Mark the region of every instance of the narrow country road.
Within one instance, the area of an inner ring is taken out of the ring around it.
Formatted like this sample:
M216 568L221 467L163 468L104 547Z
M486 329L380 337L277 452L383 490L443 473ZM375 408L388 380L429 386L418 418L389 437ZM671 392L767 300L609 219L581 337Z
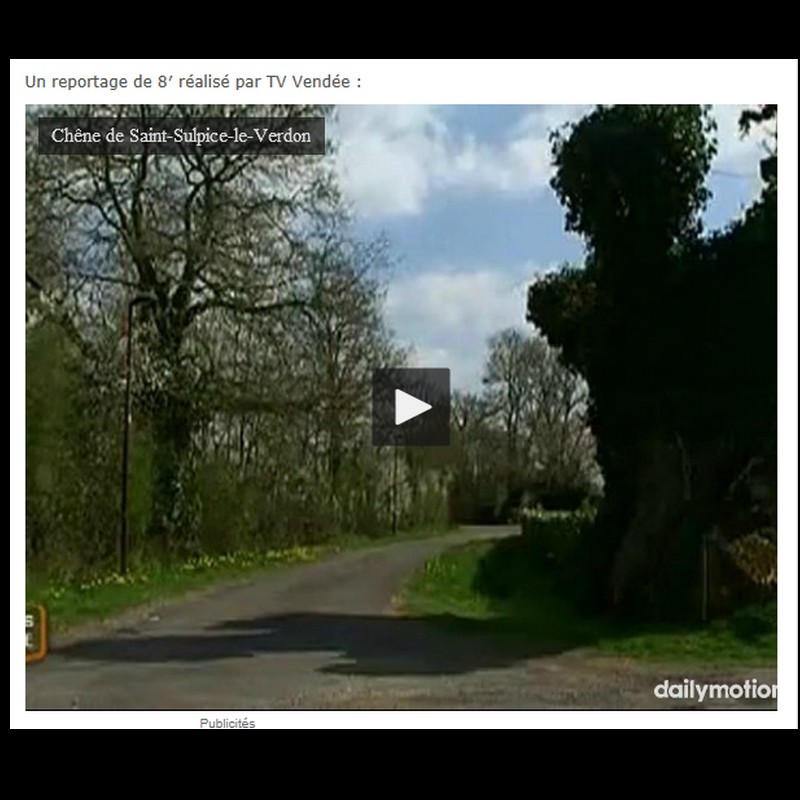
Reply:
M160 606L145 614L129 615L54 643L47 660L27 668L26 700L28 709L209 709L254 710L277 709L614 708L683 708L692 703L657 700L652 691L657 682L693 677L684 670L590 656L581 652L542 654L513 650L483 636L441 630L425 621L399 616L391 600L410 573L439 551L473 539L514 535L518 529L469 527L436 539L400 542L366 550L346 552L317 563L278 570L245 584L228 586ZM774 682L774 670L749 669L741 677ZM730 680L737 677L703 670L702 680Z

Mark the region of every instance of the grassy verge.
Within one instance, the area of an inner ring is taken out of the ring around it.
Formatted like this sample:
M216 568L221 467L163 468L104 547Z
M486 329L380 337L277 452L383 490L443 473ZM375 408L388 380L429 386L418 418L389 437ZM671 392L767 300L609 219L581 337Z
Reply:
M444 530L416 529L380 538L350 535L339 538L334 543L321 545L289 547L264 551L246 551L216 556L200 556L169 566L153 563L132 569L124 576L114 572L107 572L80 580L57 583L28 574L26 584L26 602L46 606L51 631L62 632L81 623L108 619L130 608L150 605L180 597L190 592L229 582L244 581L265 572L293 564L312 562L341 551L367 548L397 541L435 536Z
M488 633L515 637L538 652L555 652L583 648L599 653L665 661L693 661L708 664L747 663L754 665L773 665L776 659L777 645L774 607L749 609L729 620L703 625L676 625L625 626L612 620L580 614L557 588L554 575L543 568L534 568L527 557L525 540L521 538L492 543L476 543L449 551L432 559L410 579L400 598L404 610L411 615L429 617L440 623Z
M191 559L168 567L154 564L130 571L124 576L117 573L105 573L78 582L52 583L29 576L26 587L27 602L45 605L51 630L61 632L83 622L106 619L130 607L151 605L220 582L234 581L284 565L313 561L330 552L332 548L318 547L295 547L256 553L238 553L214 557L207 556Z

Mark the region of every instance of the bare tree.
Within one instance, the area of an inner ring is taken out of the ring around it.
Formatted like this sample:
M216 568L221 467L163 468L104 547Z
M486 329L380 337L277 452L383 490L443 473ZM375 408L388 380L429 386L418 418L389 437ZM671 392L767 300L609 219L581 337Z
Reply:
M145 145L138 155L81 155L34 158L48 161L44 189L49 209L69 223L71 234L64 263L67 281L117 282L152 299L144 312L153 329L150 351L152 386L150 409L156 451L151 529L166 541L182 526L185 509L185 471L195 418L193 406L198 375L186 349L189 333L203 315L220 311L259 316L313 308L315 301L307 275L308 254L318 245L316 232L330 226L338 214L338 195L326 160L309 156L265 157L253 154L202 154L188 144L178 155L156 155ZM69 107L70 116L135 116L143 129L166 116L179 117L187 128L200 116L301 116L319 113L314 107L96 106L84 108ZM62 109L49 109L49 114L67 113Z
M506 329L490 338L484 381L485 393L481 403L502 434L505 443L504 462L501 470L506 482L507 502L517 502L522 491L526 490L541 494L555 494L571 489L586 489L596 478L593 441L587 419L589 398L585 382L575 373L564 366L557 351L549 346L544 339L532 336L515 329ZM469 418L465 408L464 420Z
M524 446L526 470L546 492L554 492L565 488L586 486L593 478L594 444L588 424L588 388L580 376L562 364L558 350L550 347L543 339L531 339L528 345L529 355L526 361L528 372L527 387L522 415L525 434Z
M510 328L492 336L489 342L489 352L483 381L486 388L486 398L501 420L506 440L506 457L509 476L517 470L520 439L520 430L528 383L528 362L530 354L529 340L518 330Z

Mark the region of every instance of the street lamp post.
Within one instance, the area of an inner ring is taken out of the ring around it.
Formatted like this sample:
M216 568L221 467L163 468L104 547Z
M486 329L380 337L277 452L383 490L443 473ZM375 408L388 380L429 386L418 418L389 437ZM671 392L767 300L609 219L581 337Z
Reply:
M392 534L394 537L397 533L398 514L397 503L397 491L398 469L398 448L396 444L393 449L393 466L392 489Z
M129 537L128 532L128 490L130 423L131 407L131 375L132 353L133 310L136 305L153 302L154 298L150 295L136 295L127 303L126 333L125 374L122 446L121 465L120 492L120 518L118 547L119 551L119 571L123 576L127 571Z

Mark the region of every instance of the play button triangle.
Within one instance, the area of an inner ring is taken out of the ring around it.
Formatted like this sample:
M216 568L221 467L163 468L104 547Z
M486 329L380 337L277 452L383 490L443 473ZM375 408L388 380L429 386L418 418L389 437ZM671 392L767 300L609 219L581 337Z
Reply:
M425 402L399 389L395 389L395 425L399 425L431 409L432 405Z

